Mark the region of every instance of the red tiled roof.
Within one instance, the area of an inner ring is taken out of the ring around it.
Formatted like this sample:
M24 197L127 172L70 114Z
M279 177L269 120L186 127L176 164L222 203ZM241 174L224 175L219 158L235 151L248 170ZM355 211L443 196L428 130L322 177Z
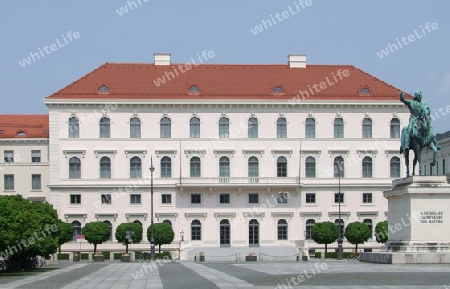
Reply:
M49 138L49 115L0 115L0 138Z
M378 79L351 65L308 65L304 68L290 68L288 64L284 65L240 65L202 64L182 73L178 66L183 64L173 64L169 66L135 63L106 63L73 83L50 96L46 99L134 99L200 100L204 99L225 100L237 99L242 100L290 100L301 91L309 92L309 97L305 95L305 100L347 100L370 101L376 100L399 101L399 89L392 86ZM173 78L158 87L154 82L171 72L175 74ZM192 85L197 85L200 90L200 94L188 94L188 88ZM275 95L271 93L274 86L281 86L285 92L281 95ZM98 94L98 88L105 84L109 89L109 94ZM336 75L340 71L348 70L349 76L340 78ZM370 94L362 95L359 92L362 87L370 88ZM320 83L323 82L326 87L321 90ZM317 84L317 90L313 90L313 84Z

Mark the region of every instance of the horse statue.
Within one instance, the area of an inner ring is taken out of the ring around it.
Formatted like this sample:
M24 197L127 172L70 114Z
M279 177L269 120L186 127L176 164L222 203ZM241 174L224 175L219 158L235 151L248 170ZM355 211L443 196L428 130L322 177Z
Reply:
M433 152L433 160L430 166L435 166L436 162L437 150L441 149L436 142L431 123L430 110L426 104L421 102L422 98L422 95L420 91L416 91L413 100L406 100L402 91L400 94L400 99L409 109L411 114L408 126L404 127L401 134L401 144L400 153L404 154L408 178L410 176L409 163L409 151L413 150L414 154L413 165L413 171L412 175L415 175L415 167L418 162L419 164L419 175L423 175L421 164L421 149L428 146Z

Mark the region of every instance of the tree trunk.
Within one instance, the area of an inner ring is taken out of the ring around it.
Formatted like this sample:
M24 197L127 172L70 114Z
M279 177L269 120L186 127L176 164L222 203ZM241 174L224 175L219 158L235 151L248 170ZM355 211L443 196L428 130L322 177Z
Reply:
M128 242L126 245L126 253L128 253Z
M327 253L327 244L325 244L325 253Z
M161 253L161 244L157 245L159 246L159 252L157 253Z
M94 254L95 256L97 245L97 244L94 244Z
M356 244L355 247L355 252L359 251L358 250L358 244Z
M61 254L61 245L59 245L59 254Z

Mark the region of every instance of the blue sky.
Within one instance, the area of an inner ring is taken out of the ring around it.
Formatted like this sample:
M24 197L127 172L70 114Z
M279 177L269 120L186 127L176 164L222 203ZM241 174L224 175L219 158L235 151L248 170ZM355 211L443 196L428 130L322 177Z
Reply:
M351 64L411 94L417 89L422 90L424 98L433 110L443 109L434 125L436 133L450 130L450 114L445 112L446 106L450 105L450 17L450 0L422 1L416 0L376 1L346 0L341 1L311 0L311 5L302 7L297 1L241 0L218 1L194 0L188 1L134 0L138 6L119 16L116 10L128 5L126 0L89 0L65 1L57 0L33 1L15 0L2 3L0 33L2 41L0 52L2 103L0 113L48 113L43 99L91 71L106 62L153 62L153 53L158 52L171 52L173 62L186 63L204 50L213 50L216 56L207 63L272 64L287 63L287 54L306 54L308 64ZM42 58L23 67L18 62L57 41L61 43ZM415 36L415 41L391 51L381 59L377 53L404 37L414 34L416 29L419 36ZM276 24L255 35L251 29L271 19L270 14L274 17ZM436 22L438 28L424 35L420 26L424 28L427 22ZM66 37L69 31L79 33L79 37L71 41ZM287 17L280 22L274 14L288 11ZM289 6L297 14L289 13Z

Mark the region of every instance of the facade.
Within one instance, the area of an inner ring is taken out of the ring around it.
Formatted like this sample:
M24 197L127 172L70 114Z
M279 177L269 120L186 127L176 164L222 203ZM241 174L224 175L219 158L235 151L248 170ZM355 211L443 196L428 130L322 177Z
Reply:
M441 146L441 150L438 151L437 156L437 164L433 167L430 165L433 159L433 151L425 147L422 151L422 174L427 175L446 175L448 180L450 177L450 131L444 133L440 134L436 134L436 139L439 146Z
M49 201L49 166L48 152L49 134L49 119L48 115L0 115L0 152L1 156L0 163L0 168L2 176L0 179L0 186L3 195L8 194L19 194L31 201Z
M140 222L144 227L144 242L132 246L145 249L149 247L145 232L151 221L151 174L149 168L153 164L154 222L171 222L175 233L174 244L178 244L183 236L184 242L196 247L210 247L297 246L298 242L310 238L310 231L315 222L330 221L338 223L339 206L343 225L360 220L372 226L387 219L387 202L382 192L391 188L392 180L405 175L399 152L401 127L408 123L409 113L399 99L399 90L350 65L306 65L306 56L290 56L287 65L260 65L170 64L170 55L156 55L154 64L106 64L47 98L45 102L49 109L50 137L50 200L57 209L61 219L73 223L78 235L86 222L105 221L112 227L112 239L100 248L123 248L114 239L115 227L124 222ZM62 248L71 250L79 247L75 240ZM377 247L376 242L369 242L366 246ZM154 81L165 77L165 83Z

